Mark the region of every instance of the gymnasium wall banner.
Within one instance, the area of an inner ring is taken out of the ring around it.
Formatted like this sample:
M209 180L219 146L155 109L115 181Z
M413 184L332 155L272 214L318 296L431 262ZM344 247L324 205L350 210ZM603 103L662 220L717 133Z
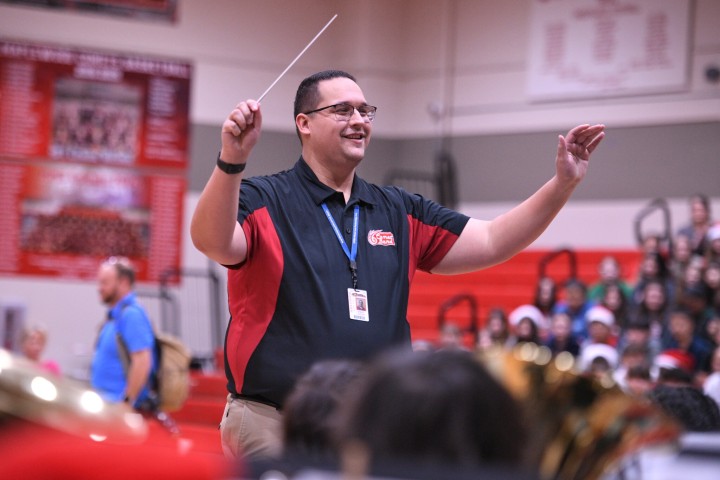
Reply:
M690 42L690 0L532 0L526 83L526 95L532 101L596 98L679 92L689 89L688 69Z
M4 211L0 221L0 274L22 274L94 279L98 263L107 256L127 256L138 268L138 280L156 282L167 271L179 268L181 233L188 158L190 63L11 41L0 41L0 202Z
M24 5L36 7L86 12L107 15L127 17L135 19L174 23L177 19L177 8L178 0L0 0L1 3Z

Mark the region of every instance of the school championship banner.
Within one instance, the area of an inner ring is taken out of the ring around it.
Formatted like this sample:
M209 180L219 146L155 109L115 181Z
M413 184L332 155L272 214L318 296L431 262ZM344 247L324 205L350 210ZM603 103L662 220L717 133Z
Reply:
M565 100L679 92L687 90L690 44L691 0L533 0L529 33L526 92L529 100Z
M170 269L179 268L182 220L188 158L190 64L181 62L10 41L0 41L0 201L3 213L0 217L0 273L94 278L98 262L111 255L129 257L138 268L138 280L154 282Z

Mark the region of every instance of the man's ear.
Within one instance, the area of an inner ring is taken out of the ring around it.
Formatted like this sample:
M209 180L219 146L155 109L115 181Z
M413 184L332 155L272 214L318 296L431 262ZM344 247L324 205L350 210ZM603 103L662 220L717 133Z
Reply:
M133 286L128 278L121 275L118 279L118 284L123 290L127 290L128 291L132 290Z
M301 134L310 134L309 117L303 113L297 115L295 121L297 130Z

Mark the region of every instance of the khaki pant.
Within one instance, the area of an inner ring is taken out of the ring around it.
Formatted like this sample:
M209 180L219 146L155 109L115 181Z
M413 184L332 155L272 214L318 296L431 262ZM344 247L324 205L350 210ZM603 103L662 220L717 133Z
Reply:
M232 397L228 395L227 402L220 425L222 447L224 455L229 459L255 457L264 457L275 456L281 453L282 447L282 434L281 413L274 407L260 403Z

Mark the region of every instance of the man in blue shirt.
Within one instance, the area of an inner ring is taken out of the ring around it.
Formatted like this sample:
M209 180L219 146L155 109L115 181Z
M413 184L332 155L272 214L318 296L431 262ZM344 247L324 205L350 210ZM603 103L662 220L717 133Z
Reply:
M410 284L417 269L445 275L472 271L502 262L525 248L544 231L586 173L589 157L604 136L604 125L579 125L557 140L556 175L521 205L492 221L475 220L400 189L369 184L355 174L369 144L376 107L369 104L352 74L332 69L312 75L300 83L294 105L295 127L302 146L300 159L290 171L243 181L241 174L261 134L262 108L256 100L240 101L225 120L221 134L222 147L214 170L200 197L192 220L191 235L196 248L228 269L228 295L231 317L226 336L225 359L229 396L221 424L222 445L227 456L271 454L280 451L280 408L294 380L316 360L339 357L365 359L385 348L399 344L410 345L410 333L406 315Z
M108 402L126 402L135 409L144 410L151 408L150 378L154 368L155 339L151 325L145 310L137 301L134 291L135 272L129 261L123 258L112 257L99 266L98 277L98 292L103 303L109 307L107 319L100 331L97 341L91 369L91 384Z

